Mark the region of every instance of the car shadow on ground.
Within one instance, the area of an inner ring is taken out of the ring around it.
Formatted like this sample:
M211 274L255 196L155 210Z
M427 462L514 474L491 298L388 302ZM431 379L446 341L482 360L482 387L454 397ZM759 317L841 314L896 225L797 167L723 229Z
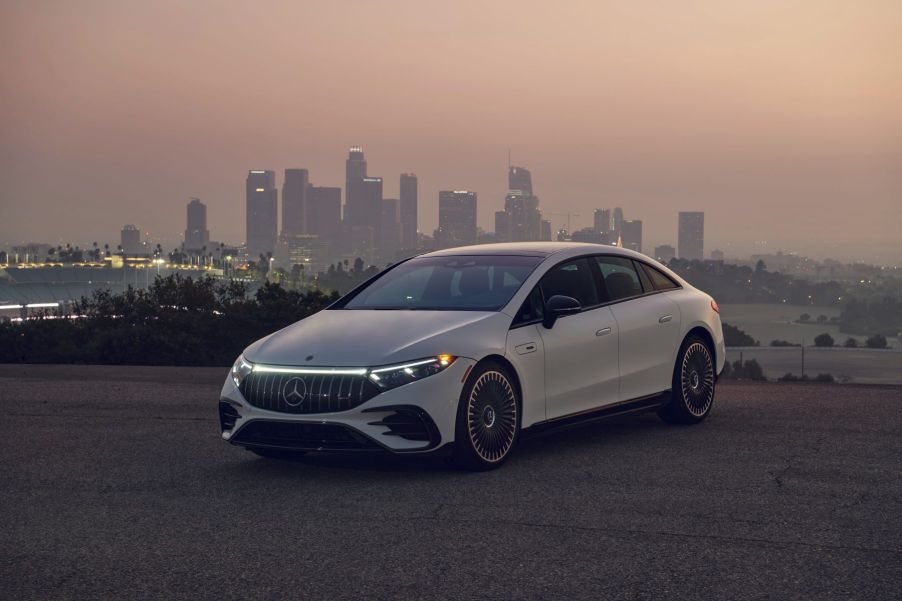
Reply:
M350 454L318 453L313 452L291 459L274 459L264 458L240 449L228 449L231 454L238 453L239 461L229 463L228 468L232 473L239 472L244 476L284 476L333 472L367 474L400 474L444 477L449 473L465 474L470 473L454 466L449 456L413 456L395 455L385 452L366 452ZM516 469L540 461L566 460L567 456L583 453L605 453L605 446L644 445L648 439L672 427L664 424L653 414L615 417L603 422L583 425L526 437L519 442L511 458L501 469Z

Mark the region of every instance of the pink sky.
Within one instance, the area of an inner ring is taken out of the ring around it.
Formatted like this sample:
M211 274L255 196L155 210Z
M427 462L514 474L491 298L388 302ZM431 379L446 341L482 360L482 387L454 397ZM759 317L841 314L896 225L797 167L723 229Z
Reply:
M578 213L573 227L589 226L594 208L622 206L627 218L644 220L644 251L659 243L675 243L677 210L706 211L706 250L719 248L736 257L762 248L902 265L902 3L897 1L707 2L385 2L143 2L82 0L78 2L0 2L0 242L117 242L119 227L130 222L175 244L184 226L184 203L193 195L207 203L213 239L242 242L244 177L249 168L282 169L306 166L316 184L341 186L347 147L363 145L371 174L386 178L386 196L397 196L398 174L412 170L420 177L420 230L430 232L437 226L437 190L466 188L478 192L480 227L493 229L492 215L504 202L508 148L515 163L529 168L546 213ZM550 215L557 228L567 217Z

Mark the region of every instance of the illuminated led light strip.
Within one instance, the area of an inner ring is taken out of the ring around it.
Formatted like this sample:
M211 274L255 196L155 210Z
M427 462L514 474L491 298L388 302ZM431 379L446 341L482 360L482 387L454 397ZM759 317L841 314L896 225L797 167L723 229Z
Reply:
M47 302L43 303L33 303L25 305L28 308L41 308L58 307L60 303L56 302Z
M407 369L413 367L438 362L434 357L430 359L415 362L371 370L371 373L376 374L391 371L395 371L403 369Z
M329 368L302 368L278 367L254 365L252 371L267 373L283 373L306 374L315 374L322 375L326 374L337 375L366 375L367 371L365 368L351 369Z
M11 304L9 305L0 305L0 310L20 309L24 307L23 305L15 304Z

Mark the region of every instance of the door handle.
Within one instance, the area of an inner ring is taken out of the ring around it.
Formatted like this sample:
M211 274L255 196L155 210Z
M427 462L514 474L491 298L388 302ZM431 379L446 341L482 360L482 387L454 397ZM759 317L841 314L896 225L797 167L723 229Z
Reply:
M671 321L673 316L670 314L663 316L659 318L659 323L666 323Z
M603 336L611 333L613 328L609 327L605 327L607 328L600 329L596 331L596 336Z
M527 354L537 351L537 346L535 342L529 342L531 343L522 344L515 347L516 352L521 355Z

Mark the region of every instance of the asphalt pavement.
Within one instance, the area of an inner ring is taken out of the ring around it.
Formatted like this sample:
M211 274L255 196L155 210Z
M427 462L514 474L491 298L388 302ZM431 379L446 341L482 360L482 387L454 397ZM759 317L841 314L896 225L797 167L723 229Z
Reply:
M220 441L215 405L226 369L0 365L0 599L477 599L900 599L902 588L902 387L760 383L723 383L711 417L698 427L667 426L652 415L632 417L528 441L502 470L475 474L456 471L436 460L312 455L294 463L265 460Z

